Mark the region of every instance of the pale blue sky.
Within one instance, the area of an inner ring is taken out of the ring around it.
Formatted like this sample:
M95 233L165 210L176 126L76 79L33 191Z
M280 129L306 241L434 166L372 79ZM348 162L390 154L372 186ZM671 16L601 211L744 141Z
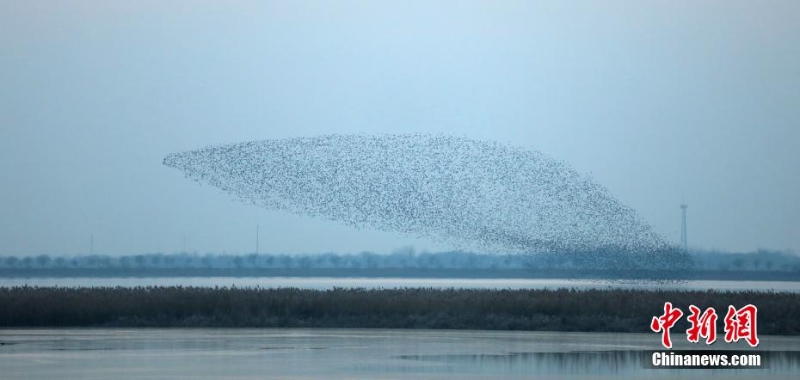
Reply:
M681 201L689 203L689 243L696 247L749 250L759 247L800 249L800 1L551 1L545 2L389 1L243 1L221 2L187 1L0 1L0 255L87 252L90 234L94 234L96 251L114 254L180 251L184 234L190 252L252 252L256 223L261 225L261 251L290 252L388 250L409 244L434 250L449 247L392 233L354 230L336 223L273 212L238 203L219 190L183 179L181 173L160 164L166 154L213 144L334 133L399 133L431 131L498 141L538 150L566 161L603 184L671 241L678 241Z

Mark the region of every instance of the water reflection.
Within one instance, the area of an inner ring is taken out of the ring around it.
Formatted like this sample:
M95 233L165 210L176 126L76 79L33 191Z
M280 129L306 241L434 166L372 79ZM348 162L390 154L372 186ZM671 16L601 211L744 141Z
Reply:
M473 367L474 370L494 372L537 373L617 373L622 369L629 369L634 366L642 366L646 353L633 351L613 351L597 352L585 351L583 352L512 352L505 354L481 354L441 355L408 355L396 356L400 359L446 363L460 368Z
M181 378L204 379L302 378L349 379L396 378L481 379L510 378L514 379L574 377L604 379L631 378L699 378L703 379L796 378L800 370L800 337L761 336L762 343L755 351L741 345L714 345L711 349L727 350L731 349L767 353L767 368L752 370L671 370L646 368L652 350L660 350L658 336L650 334L576 333L488 331L365 329L48 329L0 330L0 378L35 379L46 378L102 379ZM695 345L685 342L674 342L679 350L698 349Z
M470 372L502 374L506 373L521 374L572 374L617 375L649 374L656 376L669 372L677 373L698 370L680 369L654 369L648 368L651 358L651 351L611 350L605 351L539 352L511 352L504 354L467 354L445 355L399 355L394 358L412 361L441 363L452 372ZM800 351L758 351L761 355L765 368L756 370L762 376L764 372L775 374L800 374ZM745 371L753 371L748 369L717 369L715 370L703 370L704 373L730 374Z

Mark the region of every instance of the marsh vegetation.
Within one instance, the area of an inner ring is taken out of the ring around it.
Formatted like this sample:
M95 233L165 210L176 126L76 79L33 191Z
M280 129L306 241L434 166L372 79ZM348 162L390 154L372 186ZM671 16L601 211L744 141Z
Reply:
M690 303L702 307L713 307L723 315L729 304L739 307L752 303L759 307L758 334L800 335L800 293L720 292L716 291L588 290L499 290L414 288L398 289L363 289L341 288L322 290L287 288L217 288L181 287L93 288L14 287L0 289L0 327L122 326L127 327L336 327L359 328L409 328L613 332L648 332L651 317L662 314L664 302L669 301L686 311ZM684 318L676 326L677 331L689 327Z

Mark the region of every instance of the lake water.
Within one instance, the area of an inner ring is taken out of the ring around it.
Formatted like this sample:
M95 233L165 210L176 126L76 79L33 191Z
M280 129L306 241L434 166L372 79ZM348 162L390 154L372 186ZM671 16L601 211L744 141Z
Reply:
M498 378L527 379L548 379L564 377L594 379L645 378L748 379L756 378L796 379L800 371L800 337L760 336L761 343L756 351L770 351L766 369L673 370L646 368L647 350L661 350L658 334L570 333L439 330L325 329L55 329L35 330L0 330L0 378L7 379L225 379L258 379L265 378L298 379L318 378L331 379L357 378L408 379L489 379ZM711 348L748 349L746 345L718 344ZM698 348L684 340L676 340L676 349Z
M67 277L65 278L0 278L0 287L24 286L101 287L170 286L229 287L258 287L265 288L288 287L319 289L331 289L336 287L385 288L426 287L445 288L533 289L554 288L602 289L613 288L661 289L706 290L744 290L761 291L800 292L800 282L782 281L727 281L721 280L689 281L677 283L602 281L563 279L463 279L441 278L358 278L296 277L115 277L108 278L88 277Z

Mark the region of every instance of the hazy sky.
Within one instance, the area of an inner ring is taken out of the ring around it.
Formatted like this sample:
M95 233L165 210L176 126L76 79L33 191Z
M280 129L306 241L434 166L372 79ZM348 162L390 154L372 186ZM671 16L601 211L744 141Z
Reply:
M254 250L255 226L261 225L261 252L388 251L407 244L432 250L449 247L397 234L357 230L334 223L260 209L240 203L213 187L199 185L161 163L165 154L223 143L335 133L390 133L435 132L503 142L537 150L571 163L579 172L590 174L672 241L679 242L680 202L688 203L689 242L692 246L735 250L800 248L800 1L549 1L545 2L343 1L13 1L0 0L0 255L85 253L93 233L96 253L179 252L185 235L187 250L202 252L249 252Z

